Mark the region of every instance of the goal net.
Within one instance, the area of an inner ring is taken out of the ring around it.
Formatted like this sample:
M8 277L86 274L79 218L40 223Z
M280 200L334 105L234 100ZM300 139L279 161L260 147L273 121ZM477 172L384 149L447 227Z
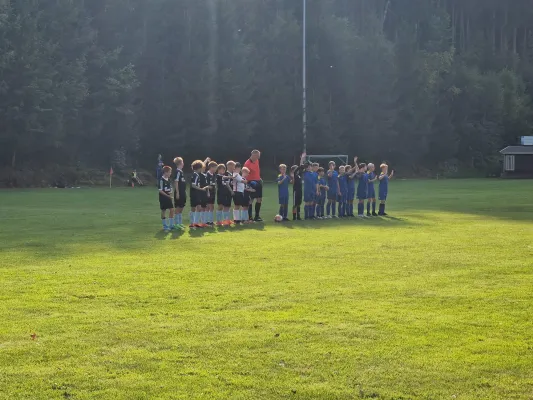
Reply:
M348 155L306 155L306 161L312 163L317 162L322 166L326 168L330 161L334 161L338 165L347 165L349 160Z

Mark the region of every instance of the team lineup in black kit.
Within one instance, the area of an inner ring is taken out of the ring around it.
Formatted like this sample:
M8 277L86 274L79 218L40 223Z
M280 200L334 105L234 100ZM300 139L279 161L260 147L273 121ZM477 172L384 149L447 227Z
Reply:
M196 160L191 163L192 174L189 185L189 194L187 198L187 184L183 169L184 161L182 157L173 158L176 170L172 181L172 167L163 166L158 186L163 231L184 230L183 214L189 200L190 205L189 228L193 229L246 224L263 221L260 215L263 185L259 167L260 152L255 149L243 166L240 162L230 161L220 164L208 158L204 161ZM294 221L354 217L354 203L357 197L357 216L362 218L374 216L385 216L385 204L388 193L388 183L395 171L388 173L388 166L385 162L380 165L381 173L376 175L374 164L357 163L358 159L354 157L354 165L341 165L337 171L335 162L329 161L327 171L317 163L305 162L306 157L303 153L299 165L292 166L288 175L286 164L279 165L279 174L276 180L278 191L279 214L274 219L278 222L289 221L289 188L292 183L292 216ZM379 182L379 212L376 213L376 194L373 182ZM300 216L302 203L304 204L304 217ZM365 201L367 208L366 216L364 212Z

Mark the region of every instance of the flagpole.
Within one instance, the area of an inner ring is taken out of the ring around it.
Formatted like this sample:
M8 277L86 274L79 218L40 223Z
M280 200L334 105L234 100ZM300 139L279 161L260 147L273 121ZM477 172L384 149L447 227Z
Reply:
M302 39L302 43L303 47L302 56L303 61L302 64L302 122L303 144L303 150L305 154L307 150L307 75L307 67L306 69L307 59L306 49L307 41L307 26L306 28L307 20L307 14L306 5L307 1L303 0L303 8Z

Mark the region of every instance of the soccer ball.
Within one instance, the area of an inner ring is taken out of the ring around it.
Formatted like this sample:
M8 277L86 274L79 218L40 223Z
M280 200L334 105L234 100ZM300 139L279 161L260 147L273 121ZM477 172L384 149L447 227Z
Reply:
M284 219L283 218L282 216L278 214L278 215L275 216L274 219L275 222L280 222Z

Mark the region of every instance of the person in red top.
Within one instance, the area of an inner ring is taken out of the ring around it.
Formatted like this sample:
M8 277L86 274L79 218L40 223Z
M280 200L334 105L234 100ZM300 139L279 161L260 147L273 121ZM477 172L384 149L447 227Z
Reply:
M260 216L260 212L262 201L262 180L260 174L260 166L259 162L260 156L260 151L256 150L253 150L249 159L245 162L244 166L249 169L249 173L247 179L250 185L255 191L251 193L251 198L248 210L249 218L252 218L253 203L254 199L256 200L255 209L255 216L254 221L259 222L263 222Z

